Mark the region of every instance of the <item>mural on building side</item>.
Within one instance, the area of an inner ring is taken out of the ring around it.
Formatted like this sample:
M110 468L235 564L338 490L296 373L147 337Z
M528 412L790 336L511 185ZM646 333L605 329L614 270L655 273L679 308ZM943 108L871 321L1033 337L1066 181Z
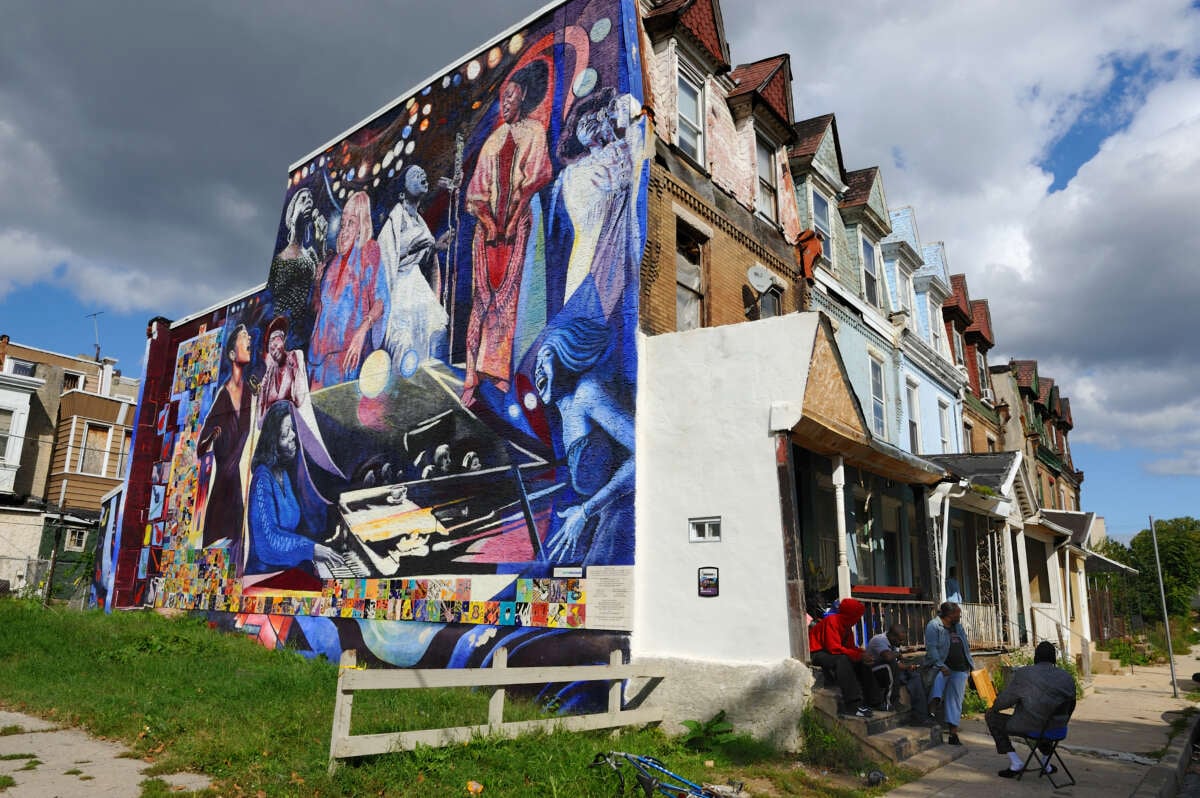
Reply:
M628 630L634 554L634 396L636 385L637 274L644 245L648 165L637 7L631 0L572 0L512 32L303 162L290 175L265 289L170 330L164 388L140 413L154 413L155 445L138 444L138 456L154 458L147 512L125 514L141 543L138 577L159 606L212 611L220 624L330 657L351 646L393 665L474 665L502 641L519 657L603 660ZM575 634L566 653L550 654L563 632Z

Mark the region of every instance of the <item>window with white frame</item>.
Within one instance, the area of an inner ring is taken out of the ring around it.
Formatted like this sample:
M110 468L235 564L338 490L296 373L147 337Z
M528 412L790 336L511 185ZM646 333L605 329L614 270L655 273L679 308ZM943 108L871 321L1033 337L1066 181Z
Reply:
M964 421L963 428L963 452L968 453L973 452L973 445L972 441L973 437L973 429L972 425Z
M981 396L990 391L989 371L986 360L986 356L982 349L976 346L975 351L975 361L980 392Z
M125 431L123 434L122 444L116 465L115 471L113 472L112 476L119 478L123 477L129 461L129 457L131 446L132 435L130 431Z
M830 221L830 208L828 199L815 188L812 191L813 225L817 232L821 234L822 240L822 253L828 262L833 263L833 251Z
M83 551L86 544L87 530L80 528L68 528L64 545L66 550L71 551Z
M939 416L940 438L942 453L952 453L952 437L951 415L950 406L946 402L939 400L938 404Z
M12 410L0 408L0 462L5 462L7 449L8 445L14 417L14 413Z
M83 385L83 375L72 372L64 372L63 379L63 392L73 390L82 389Z
M993 453L997 451L997 444L996 439L989 435L987 438L987 450L989 453Z
M879 281L876 248L869 239L862 236L862 256L864 297L870 304L876 307L880 307L879 294Z
M777 200L777 187L775 161L775 149L771 143L760 137L756 137L757 173L758 183L756 201L756 211L763 216L774 222L778 217Z
M782 315L782 289L777 286L771 286L759 296L758 304L759 314L759 318L771 318Z
M953 352L955 365L963 365L965 362L964 343L962 334L956 326L952 325L953 339Z
M875 434L881 437L885 437L885 396L883 362L874 356L870 356L869 360L872 406L872 428Z
M77 472L99 476L104 476L111 428L103 425L86 423L83 441L78 461Z
M689 542L719 542L721 538L721 516L711 517L689 518Z
M696 329L703 325L704 314L703 263L703 252L706 241L700 234L682 221L676 220L676 281L677 285L676 330L681 331Z
M8 371L15 376L30 377L36 377L36 364L11 357L7 359Z
M944 322L942 317L940 303L937 302L932 295L927 295L929 322L930 345L940 354L945 354L942 344L942 329Z
M896 271L897 275L897 297L899 306L896 310L909 310L911 318L914 307L911 276L904 270L898 267Z
M698 163L703 164L704 152L704 102L703 79L681 60L679 67L677 108L678 112L678 146L687 155Z
M919 399L918 385L911 381L906 383L906 407L908 418L908 427L910 450L913 454L920 454Z

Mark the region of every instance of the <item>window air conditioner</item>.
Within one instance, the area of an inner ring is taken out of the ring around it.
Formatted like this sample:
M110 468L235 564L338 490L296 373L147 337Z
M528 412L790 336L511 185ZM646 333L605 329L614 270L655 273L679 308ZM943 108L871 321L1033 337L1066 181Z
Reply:
M982 387L981 394L983 401L990 403L994 403L995 399L993 390L989 387Z

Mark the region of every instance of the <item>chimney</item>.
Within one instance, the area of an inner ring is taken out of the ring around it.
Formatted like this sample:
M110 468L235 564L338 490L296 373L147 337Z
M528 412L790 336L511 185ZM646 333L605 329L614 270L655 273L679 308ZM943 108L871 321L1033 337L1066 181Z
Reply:
M0 371L2 371L6 360L7 350L10 339L7 334L0 334Z
M98 392L102 395L107 396L111 395L112 389L114 367L117 361L114 357L104 357L102 360L102 365L101 384Z

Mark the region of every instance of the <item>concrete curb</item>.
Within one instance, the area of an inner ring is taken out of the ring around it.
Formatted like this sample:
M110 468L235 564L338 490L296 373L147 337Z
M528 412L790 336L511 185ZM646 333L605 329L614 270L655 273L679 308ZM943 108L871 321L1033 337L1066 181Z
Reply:
M1168 745L1167 750L1157 764L1149 769L1131 798L1171 798L1177 794L1191 759L1192 746L1197 740L1198 731L1200 731L1200 713L1192 716L1185 732L1175 736Z

